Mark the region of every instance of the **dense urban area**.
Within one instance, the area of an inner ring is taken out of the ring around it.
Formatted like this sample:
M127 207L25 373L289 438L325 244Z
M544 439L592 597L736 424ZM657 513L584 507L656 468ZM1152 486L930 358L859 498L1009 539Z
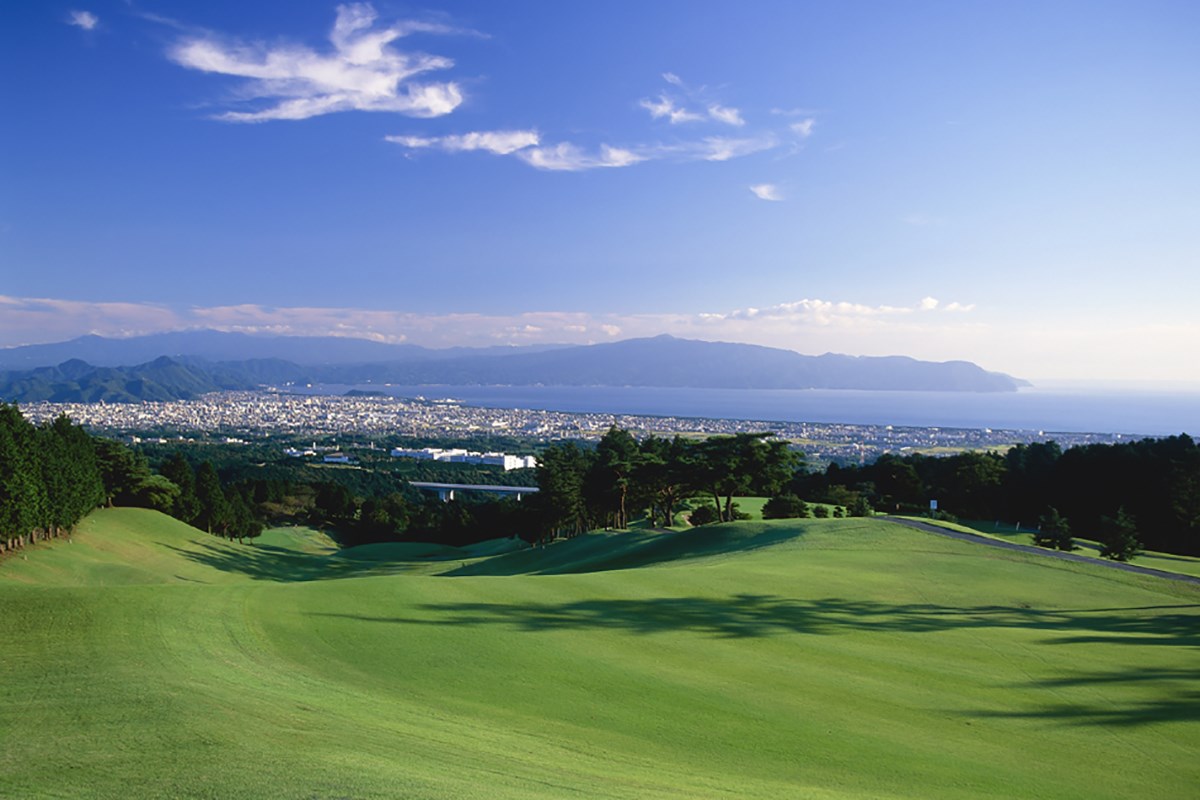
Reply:
M195 400L128 404L64 403L30 403L22 406L23 413L35 423L64 414L91 431L113 435L152 435L169 438L219 437L237 443L248 437L318 437L326 447L336 442L349 449L355 441L366 447L378 441L384 442L503 436L535 443L570 439L597 441L613 425L638 435L701 436L770 431L802 450L810 464L865 462L885 453L946 454L968 450L1004 449L1013 445L1055 440L1064 448L1088 444L1105 444L1123 441L1122 434L816 423L696 418L473 407L451 400L298 395L275 391L213 393Z

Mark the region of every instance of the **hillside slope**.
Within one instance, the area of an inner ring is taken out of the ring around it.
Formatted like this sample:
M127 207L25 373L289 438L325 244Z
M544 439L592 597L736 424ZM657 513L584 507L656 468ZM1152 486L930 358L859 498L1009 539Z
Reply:
M1200 684L1194 657L1200 642L1200 593L1194 587L977 547L866 519L717 525L694 538L614 534L508 554L403 549L334 553L279 534L263 547L229 545L145 510L100 511L72 538L0 563L0 796L25 797L418 798L768 798L1191 797L1200 778Z

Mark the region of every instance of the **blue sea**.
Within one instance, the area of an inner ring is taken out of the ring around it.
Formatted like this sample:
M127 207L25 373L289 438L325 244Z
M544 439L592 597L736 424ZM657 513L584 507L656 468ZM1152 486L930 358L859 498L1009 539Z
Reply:
M447 386L372 385L356 386L315 386L301 391L339 395L352 388L381 391L396 397L452 398L473 406L664 416L929 427L1013 429L1050 432L1111 433L1158 436L1185 433L1200 435L1200 390L1178 391L1120 389L1034 388L1007 393L904 392L898 391L702 389L631 387Z

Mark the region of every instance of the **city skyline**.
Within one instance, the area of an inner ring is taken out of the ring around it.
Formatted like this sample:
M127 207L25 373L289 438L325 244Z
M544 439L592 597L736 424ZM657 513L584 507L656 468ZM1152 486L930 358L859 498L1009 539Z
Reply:
M1023 378L1194 382L1186 367L1200 339L1193 303L1200 285L1200 163L1193 154L1200 92L1199 8L1184 2L839 4L755 3L572 4L447 2L431 8L397 4L112 2L31 5L3 11L6 121L0 220L0 347L56 341L91 332L114 336L187 328L350 336L434 346L597 342L659 334L770 345L804 352L967 360Z

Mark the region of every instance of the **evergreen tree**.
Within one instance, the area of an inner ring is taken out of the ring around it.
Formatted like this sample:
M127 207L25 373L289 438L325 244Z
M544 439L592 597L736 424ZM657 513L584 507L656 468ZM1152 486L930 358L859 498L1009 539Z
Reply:
M676 507L693 488L691 483L695 478L694 449L688 441L679 436L669 440L658 437L650 436L641 443L639 456L634 475L635 486L639 488L636 494L650 506L651 525L659 524L663 527L671 527L674 523Z
M584 481L594 457L594 453L582 450L571 442L547 448L541 455L537 469L539 492L535 497L544 533L552 535L558 533L570 536L582 533L589 529L591 521L588 512L584 491Z
M120 442L105 438L96 438L95 443L96 458L103 484L106 504L110 506L117 505L136 505L139 491L150 476L150 470L145 458Z
M1101 521L1101 539L1103 546L1100 556L1117 561L1127 562L1143 551L1142 544L1138 539L1136 522L1123 506L1118 511L1115 518L1103 517Z
M84 516L104 501L104 489L96 459L94 439L80 427L75 425L63 414L39 428L35 439L42 466L42 475L47 494L49 526L56 530L71 528Z
M1060 514L1056 508L1050 507L1047 512L1041 517L1038 532L1034 534L1034 544L1040 547L1065 551L1070 551L1076 549L1070 531L1070 526L1068 520Z
M614 425L600 440L585 481L585 489L589 506L597 511L597 515L608 519L613 528L626 529L629 523L628 501L633 482L633 477L640 459L638 444L632 435Z
M194 525L211 533L223 534L230 523L230 509L217 473L210 461L202 462L196 472L196 493L200 506L200 511Z
M159 472L178 487L179 493L169 513L174 517L189 524L194 524L200 514L201 506L196 490L195 470L180 451L175 451L162 466Z
M0 540L4 541L6 548L21 544L34 534L39 524L46 516L47 499L40 468L32 457L32 428L13 405L0 404Z

